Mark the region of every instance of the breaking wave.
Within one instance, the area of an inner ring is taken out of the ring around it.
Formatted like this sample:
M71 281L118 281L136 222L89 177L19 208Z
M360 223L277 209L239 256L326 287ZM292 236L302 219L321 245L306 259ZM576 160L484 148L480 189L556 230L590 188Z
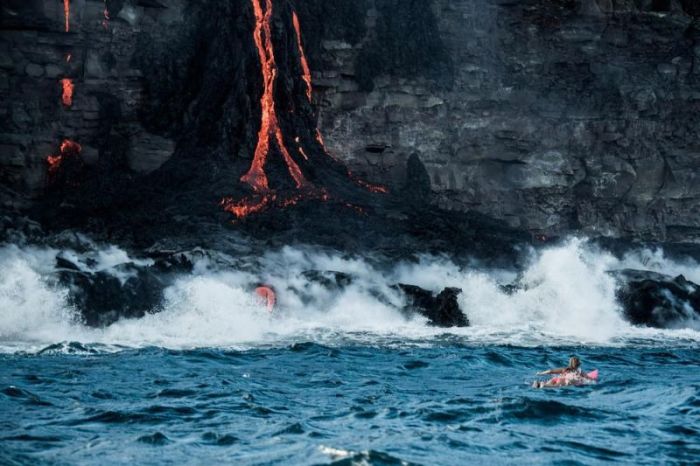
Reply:
M692 260L669 260L661 250L640 250L618 258L579 239L571 239L563 244L532 253L528 266L520 274L513 270L494 270L460 265L446 257L424 256L417 261L399 263L383 268L366 259L289 247L255 258L255 267L224 269L205 259L199 260L192 273L178 277L166 290L159 311L139 319L119 321L103 330L84 327L68 300L69 292L54 276L56 256L72 257L82 267L95 272L136 261L114 246L97 249L88 256L72 251L10 245L0 248L0 352L36 351L61 341L105 345L109 348L156 346L172 348L216 347L248 348L311 341L327 344L355 342L373 344L427 344L443 338L458 339L468 344L554 345L559 344L623 345L659 341L700 342L699 328L679 330L637 328L624 321L615 295L616 283L608 271L629 268L654 271L674 276L682 274L691 281L700 282L700 265ZM430 327L422 317L407 318L402 311L404 299L393 285L407 282L436 292L448 286L463 289L458 301L473 325L468 328L447 330ZM251 287L263 281L278 290L278 309L271 315L251 296ZM350 285L335 290L307 277L309 270L342 272L354 277ZM522 288L509 293L502 287L517 279Z

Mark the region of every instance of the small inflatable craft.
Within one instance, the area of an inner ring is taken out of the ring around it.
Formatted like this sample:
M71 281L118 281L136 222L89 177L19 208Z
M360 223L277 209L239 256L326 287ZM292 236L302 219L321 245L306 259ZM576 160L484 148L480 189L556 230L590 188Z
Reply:
M534 388L557 388L571 386L580 386L589 385L597 383L599 376L599 372L598 369L585 373L581 376L572 374L566 375L558 375L546 382L536 381L532 384Z

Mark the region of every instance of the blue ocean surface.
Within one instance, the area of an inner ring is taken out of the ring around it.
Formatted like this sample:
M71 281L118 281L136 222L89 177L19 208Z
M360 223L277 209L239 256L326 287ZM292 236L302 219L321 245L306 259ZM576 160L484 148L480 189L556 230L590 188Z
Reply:
M661 346L659 342L631 341L615 346L519 346L466 344L460 336L444 335L420 342L385 339L374 344L349 341L331 345L298 342L286 345L238 350L216 349L170 350L154 347L105 351L101 345L57 344L38 352L0 355L0 463L5 464L420 464L594 464L612 461L634 464L688 464L700 461L700 350L697 340L677 339ZM600 369L600 384L585 387L541 390L530 388L536 371L562 365L572 353L580 356L586 369Z

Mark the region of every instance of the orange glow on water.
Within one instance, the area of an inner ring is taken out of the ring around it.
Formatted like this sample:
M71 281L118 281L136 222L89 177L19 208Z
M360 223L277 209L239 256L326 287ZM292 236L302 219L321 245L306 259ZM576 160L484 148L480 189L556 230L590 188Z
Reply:
M74 83L73 85L72 79L64 78L60 80L62 88L62 101L63 105L67 107L71 107L73 103Z
M65 0L63 1L64 7L65 28L66 33L70 31L70 0Z
M301 65L303 73L302 77L308 87L306 93L310 102L312 99L312 81L311 74L307 59L304 50L302 42L301 31L299 20L296 12L293 12L293 23L296 34L298 50L299 50L300 56Z
M257 146L252 164L248 172L240 180L250 185L256 192L263 193L269 191L269 182L264 169L271 147L271 137L276 143L277 147L281 153L290 174L299 188L307 187L308 183L297 164L287 150L278 120L274 98L274 88L278 72L273 48L271 27L272 19L272 0L265 0L266 7L264 12L260 0L252 0L256 21L254 33L254 39L260 60L264 84L264 91L261 99L262 115Z

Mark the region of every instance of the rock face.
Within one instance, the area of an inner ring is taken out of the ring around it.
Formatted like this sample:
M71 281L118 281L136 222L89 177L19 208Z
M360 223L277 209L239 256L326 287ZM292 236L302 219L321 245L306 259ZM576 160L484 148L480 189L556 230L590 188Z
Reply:
M367 0L365 36L355 41L323 41L312 65L324 90L320 103L320 122L332 151L347 160L356 171L399 188L404 184L408 156L416 153L428 171L437 204L452 209L473 209L505 220L513 226L549 235L572 231L671 240L697 240L700 236L700 185L698 181L700 150L696 136L700 115L700 32L697 1L565 0L436 0L432 2ZM395 62L381 68L367 87L367 54ZM416 70L393 57L407 56L416 52ZM421 52L425 42L432 51L428 60Z
M663 328L700 328L700 286L687 280L682 275L675 278L652 272L632 270L624 270L613 274L623 283L618 292L618 297L623 306L626 317L632 324Z
M388 185L411 205L432 203L448 209L479 212L506 221L510 226L548 235L577 231L671 241L700 240L700 149L697 138L700 111L700 9L692 0L337 0L274 0L273 34L280 70L275 96L285 116L282 126L288 139L312 145L317 121L330 153L349 165L355 174ZM252 37L254 16L250 2L163 0L72 0L67 33L62 2L43 0L6 0L0 7L0 199L3 208L38 208L45 213L89 203L77 218L142 212L145 204L156 204L143 216L145 222L161 212L175 218L214 210L221 196L245 193L238 180L252 161L260 118L260 67ZM67 138L78 142L86 169L60 189L49 189L48 159ZM304 101L304 88L291 18L292 9L298 12L314 84L313 107ZM324 178L335 171L332 163L303 167L310 178ZM67 105L65 78L74 86ZM323 159L321 148L308 156ZM285 170L272 164L271 172Z

